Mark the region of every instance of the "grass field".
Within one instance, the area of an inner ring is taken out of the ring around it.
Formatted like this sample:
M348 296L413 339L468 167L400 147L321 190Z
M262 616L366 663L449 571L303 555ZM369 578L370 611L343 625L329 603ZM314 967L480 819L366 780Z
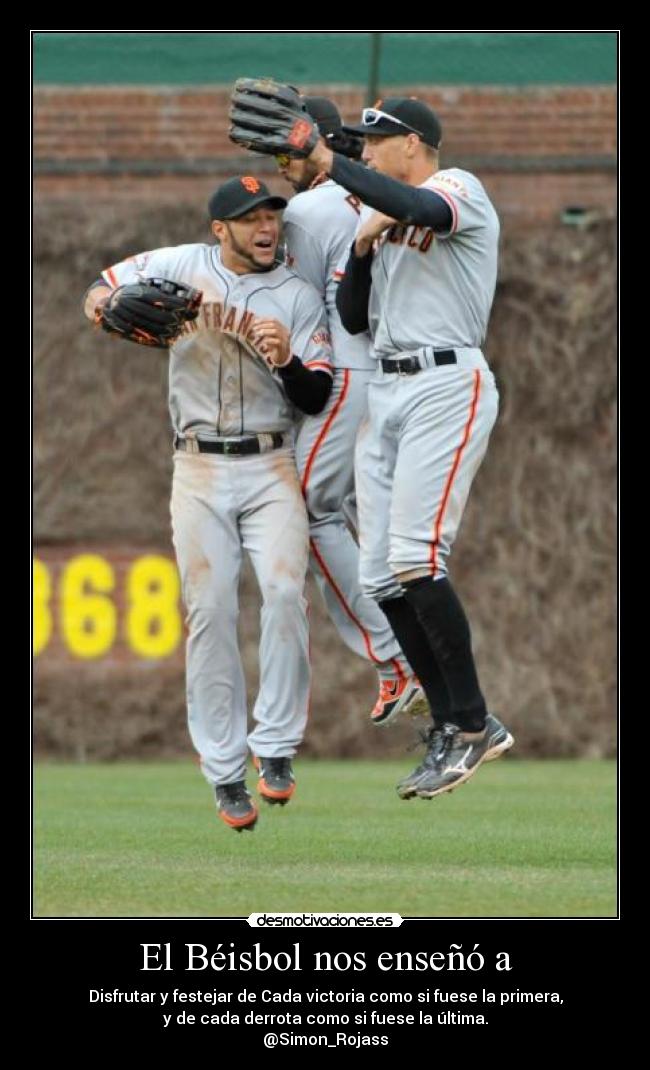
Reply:
M465 787L435 800L399 801L393 784L411 768L412 762L297 761L298 790L286 808L264 806L255 832L236 834L216 819L210 791L193 763L74 765L37 764L34 778L35 802L34 916L173 916L244 916L257 911L393 911L410 917L612 916L616 914L616 771L613 763L598 761L517 761L509 758L484 766Z

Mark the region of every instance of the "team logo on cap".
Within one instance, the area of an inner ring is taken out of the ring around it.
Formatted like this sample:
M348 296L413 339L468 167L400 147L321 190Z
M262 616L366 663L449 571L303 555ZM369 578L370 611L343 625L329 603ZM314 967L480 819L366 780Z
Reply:
M246 176L241 179L241 183L248 192L252 194L259 192L260 188L260 184L257 179L251 176Z
M291 145L301 149L304 147L312 131L312 124L306 121L298 119L294 124L288 136L287 140Z

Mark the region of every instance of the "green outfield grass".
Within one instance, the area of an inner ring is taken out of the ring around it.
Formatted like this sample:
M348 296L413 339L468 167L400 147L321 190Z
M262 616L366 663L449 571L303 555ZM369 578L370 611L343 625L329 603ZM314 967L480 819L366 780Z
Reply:
M616 914L616 772L614 763L601 761L519 761L508 758L484 766L470 782L453 793L430 801L399 801L393 785L414 761L297 761L298 790L286 808L263 806L256 831L236 834L216 818L210 791L192 762L159 764L37 765L35 771L34 915L38 916L245 916L256 911L394 911L408 917L611 916Z

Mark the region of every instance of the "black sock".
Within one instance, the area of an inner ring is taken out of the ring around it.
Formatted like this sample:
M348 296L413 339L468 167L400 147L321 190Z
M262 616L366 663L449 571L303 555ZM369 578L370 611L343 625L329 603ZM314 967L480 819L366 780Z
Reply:
M434 723L442 723L448 720L451 709L450 699L448 689L426 634L414 610L405 597L401 596L395 599L385 600L378 603L386 616L403 652L423 687L431 710Z
M471 640L469 624L461 603L447 578L434 581L430 576L403 583L405 598L415 611L426 635L448 689L451 702L451 711L448 719L466 731L480 731L484 728L487 712L484 699L480 689L471 647Z

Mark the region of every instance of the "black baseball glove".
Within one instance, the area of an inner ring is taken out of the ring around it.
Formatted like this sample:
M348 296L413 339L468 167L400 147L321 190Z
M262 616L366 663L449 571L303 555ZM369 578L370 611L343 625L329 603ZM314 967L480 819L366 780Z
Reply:
M145 346L167 349L178 337L187 322L196 320L203 293L186 285L158 278L151 278L139 283L124 285L113 291L104 305L99 307L95 314L95 320L104 330Z
M231 97L229 116L231 123L229 134L230 140L248 149L266 154L303 158L309 155L319 140L320 134L317 126L304 107L297 90L290 86L277 82L270 78L260 79L241 78L236 81Z

